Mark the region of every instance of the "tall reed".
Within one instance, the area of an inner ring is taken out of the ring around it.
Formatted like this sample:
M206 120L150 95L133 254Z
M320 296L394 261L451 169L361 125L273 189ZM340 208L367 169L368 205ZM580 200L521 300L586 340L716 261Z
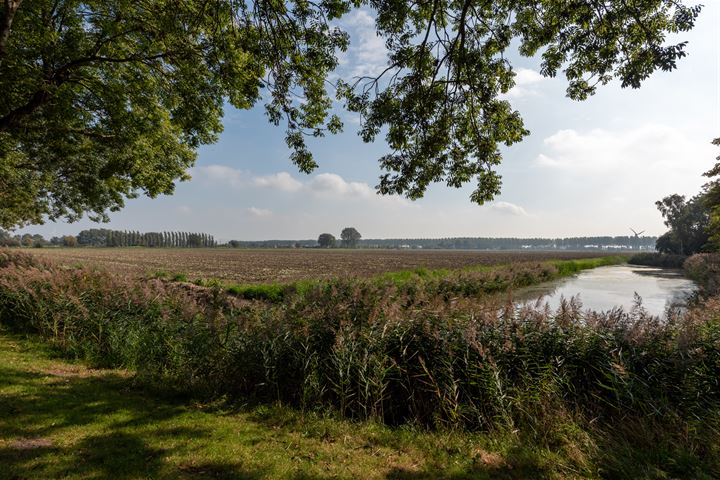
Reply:
M484 272L460 272L416 283L372 280L343 280L314 285L280 303L252 302L227 295L221 287L208 288L154 279L142 282L91 269L65 267L39 262L26 255L0 252L0 324L19 331L37 332L69 355L101 365L130 367L142 378L208 397L225 396L260 402L280 402L309 410L329 407L345 417L375 420L390 424L406 423L475 429L520 428L536 431L566 415L609 422L629 416L699 418L720 404L720 300L713 298L684 315L662 321L647 314L640 305L629 312L588 313L572 298L553 312L543 305L518 307L506 296L488 294L559 274L554 265L515 265Z

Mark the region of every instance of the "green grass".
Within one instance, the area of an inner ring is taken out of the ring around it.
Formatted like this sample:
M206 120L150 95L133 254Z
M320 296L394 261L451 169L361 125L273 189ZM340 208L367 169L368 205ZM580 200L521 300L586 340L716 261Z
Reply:
M500 441L482 435L422 432L411 428L393 429L371 423L355 423L306 414L276 406L234 410L217 405L200 405L145 390L124 370L92 370L80 364L53 358L52 351L33 338L0 333L0 479L173 478L223 478L232 479L281 478L312 479L335 478L459 479L510 478L562 478L571 471L558 454L519 446L513 436Z
M306 280L287 283L253 284L224 284L218 280L200 279L193 283L204 286L217 286L236 296L251 300L264 300L276 303L280 303L291 295L302 295L313 288L328 283L328 281L312 280ZM461 269L429 269L421 267L414 269L383 273L368 280L376 285L387 284L392 284L399 288L422 281L442 280L459 273L498 272L511 268L513 264L500 264L489 266L485 265L465 267ZM557 278L572 275L582 270L625 263L629 256L618 255L594 258L573 260L551 260L538 263L541 265L554 266L558 273L551 278ZM505 282L494 288L490 288L487 293L505 291L509 286ZM171 280L185 282L188 278L177 275ZM531 280L521 285L528 286L537 282ZM550 280L547 278L542 281Z
M571 310L556 318L548 313L488 317L479 322L463 313L461 302L453 303L459 292L468 296L611 263L610 259L564 262L559 267L509 266L506 272L454 273L449 281L426 280L430 297L410 285L395 298L368 283L340 282L307 292L289 305L223 303L222 289L172 289L164 282L137 282L92 270L73 271L37 266L23 255L14 258L0 254L0 322L15 332L38 332L58 350L50 350L39 338L0 333L0 479L39 478L401 478L410 479L437 478L720 478L720 394L716 381L720 367L720 299L709 301L684 328L682 322L647 323L640 317L604 317L594 326L578 321ZM96 366L124 366L133 370L90 370L82 364L59 360L58 354L83 359ZM636 330L627 326L630 319L641 322Z
M558 277L570 276L583 270L606 266L615 265L627 262L628 256L619 255L617 256L611 256L595 258L571 260L550 261L547 263L554 265L558 270Z
M672 436L663 435L662 426L648 430L647 425L625 424L604 432L583 429L568 420L539 446L531 432L518 431L485 433L429 432L412 427L392 428L368 422L349 422L272 405L252 408L231 408L226 404L198 404L141 386L126 370L92 370L81 364L59 359L50 348L35 337L15 335L0 331L0 479L262 479L309 479L344 478L383 479L460 479L682 478L715 479L713 471L699 468L696 452L682 448Z

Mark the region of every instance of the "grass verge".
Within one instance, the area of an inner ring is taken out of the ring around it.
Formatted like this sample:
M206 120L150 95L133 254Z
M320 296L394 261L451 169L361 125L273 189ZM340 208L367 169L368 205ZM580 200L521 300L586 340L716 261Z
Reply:
M57 358L56 353L36 337L0 332L0 479L85 479L89 478L222 479L319 479L340 478L387 479L470 479L691 478L704 479L717 478L717 461L698 459L697 450L672 435L666 425L626 422L604 431L559 418L555 435L538 444L523 430L474 433L455 431L429 432L413 427L391 428L370 422L352 422L276 406L229 408L226 403L199 404L142 387L126 370L98 370Z
M458 277L483 275L490 276L501 273L518 265L531 265L543 271L543 275L528 275L508 281L491 281L482 289L482 293L493 293L502 292L512 288L519 288L575 274L583 270L625 263L630 256L618 255L602 257L571 260L550 260L542 262L524 262L516 264L506 264L474 266L460 269L432 269L420 268L384 273L365 281L379 288L403 288L409 285L423 285L432 289L437 283L455 282ZM299 281L287 283L247 284L226 284L214 279L200 279L193 282L197 285L206 286L218 286L235 296L250 300L263 300L279 304L292 296L304 295L314 289L333 283L332 281ZM186 277L175 275L172 280L188 281ZM477 293L470 289L471 293Z
M53 358L52 350L33 338L0 332L0 479L54 478L61 479L111 478L250 479L314 479L337 478L396 479L569 478L574 468L556 452L520 446L518 436L502 437L452 433L429 433L410 428L393 429L372 423L356 423L310 415L277 406L263 406L251 409L229 410L220 405L191 404L140 388L127 371L90 369L81 364Z

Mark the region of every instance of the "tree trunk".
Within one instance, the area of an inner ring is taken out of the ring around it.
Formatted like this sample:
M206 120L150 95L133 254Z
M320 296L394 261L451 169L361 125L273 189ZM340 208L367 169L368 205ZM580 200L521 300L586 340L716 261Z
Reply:
M0 58L6 54L6 47L10 34L14 17L22 2L22 0L4 0L4 12L0 24Z

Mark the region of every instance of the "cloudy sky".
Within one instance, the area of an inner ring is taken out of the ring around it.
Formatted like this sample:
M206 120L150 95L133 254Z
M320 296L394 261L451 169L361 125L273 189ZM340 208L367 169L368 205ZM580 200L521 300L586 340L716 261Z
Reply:
M224 123L225 130L217 144L201 148L191 181L179 184L173 197L129 200L125 209L113 215L108 228L154 231L165 230L205 231L221 239L285 239L316 238L320 232L339 233L344 226L355 226L365 238L476 236L546 236L627 235L630 227L658 235L665 230L653 202L671 193L695 194L704 182L701 173L709 169L720 151L709 142L720 135L720 1L712 0L705 7L694 30L682 38L689 40L688 55L673 73L656 73L638 90L622 89L615 83L602 87L596 95L583 103L566 99L564 78L546 79L538 74L539 63L536 59L514 58L517 84L507 97L522 115L531 134L524 142L504 150L502 195L494 202L481 207L469 203L472 186L454 190L439 184L431 188L423 199L412 203L402 198L377 196L374 190L380 171L376 160L387 151L383 141L365 145L356 134L357 118L345 114L345 133L311 144L320 168L310 176L298 173L290 162L282 129L268 125L262 106L249 111L227 110ZM353 47L341 58L343 74L357 75L376 72L385 62L383 42L375 36L372 16L358 10L343 20L353 39ZM70 233L97 225L85 220L72 224L58 222L24 229L49 236Z

